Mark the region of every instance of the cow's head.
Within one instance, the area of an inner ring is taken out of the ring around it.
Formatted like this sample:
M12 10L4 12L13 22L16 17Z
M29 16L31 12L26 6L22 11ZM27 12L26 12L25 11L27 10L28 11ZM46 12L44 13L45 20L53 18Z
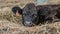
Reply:
M32 26L38 22L37 18L38 19L37 11L35 5L36 4L30 3L28 4L22 9L17 6L18 7L13 7L12 10L14 13L18 15L18 14L21 15L22 15L22 19L23 25L28 26Z

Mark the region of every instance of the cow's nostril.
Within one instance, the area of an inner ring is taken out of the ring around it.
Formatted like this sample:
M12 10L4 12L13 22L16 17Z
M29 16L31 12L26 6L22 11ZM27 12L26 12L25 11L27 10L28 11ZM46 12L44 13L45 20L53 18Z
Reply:
M24 24L24 25L29 27L33 26L32 22L25 21Z

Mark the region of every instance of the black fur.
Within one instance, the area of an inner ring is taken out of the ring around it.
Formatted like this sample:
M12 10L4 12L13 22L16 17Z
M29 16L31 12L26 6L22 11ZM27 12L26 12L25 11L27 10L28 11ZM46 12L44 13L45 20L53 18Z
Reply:
M43 5L35 6L35 4L33 3L28 3L22 10L20 7L16 6L12 8L13 13L17 14L16 13L16 11L20 12L18 13L22 15L22 21L24 26L33 26L33 24L36 25L40 23L45 23L46 21L51 22L57 21L55 20L60 18L60 4L56 5Z

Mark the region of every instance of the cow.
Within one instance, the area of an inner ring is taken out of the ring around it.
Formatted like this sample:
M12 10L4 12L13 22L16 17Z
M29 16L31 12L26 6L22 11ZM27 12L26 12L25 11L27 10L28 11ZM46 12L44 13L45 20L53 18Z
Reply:
M60 6L58 5L59 6L55 5L43 5L35 6L35 4L33 3L30 3L26 4L26 5L22 10L20 7L16 6L12 8L13 13L17 14L15 15L17 16L22 15L22 24L25 26L29 26L30 27L36 25L38 25L40 23L44 24L46 21L51 22L55 22L53 21L59 20L57 14L58 16L58 8L56 8Z
M35 4L33 3L28 3L22 10L20 7L16 6L12 8L13 13L14 13L19 16L20 15L22 15L22 22L24 26L29 26L30 27L35 25L36 24L37 24L39 17L38 18L38 13L35 7Z
M55 19L58 17L54 16L57 14L57 9L55 10L51 5L47 6L48 5L44 6L40 6L40 8L37 6L38 11L40 19L41 19L43 23L47 21L49 22L53 22L57 20ZM39 9L38 10L38 8L39 8Z

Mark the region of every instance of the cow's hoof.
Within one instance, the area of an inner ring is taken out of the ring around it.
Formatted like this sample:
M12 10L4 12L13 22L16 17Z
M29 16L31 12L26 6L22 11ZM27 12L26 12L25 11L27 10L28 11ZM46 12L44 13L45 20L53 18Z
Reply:
M54 19L54 22L60 22L60 19Z

